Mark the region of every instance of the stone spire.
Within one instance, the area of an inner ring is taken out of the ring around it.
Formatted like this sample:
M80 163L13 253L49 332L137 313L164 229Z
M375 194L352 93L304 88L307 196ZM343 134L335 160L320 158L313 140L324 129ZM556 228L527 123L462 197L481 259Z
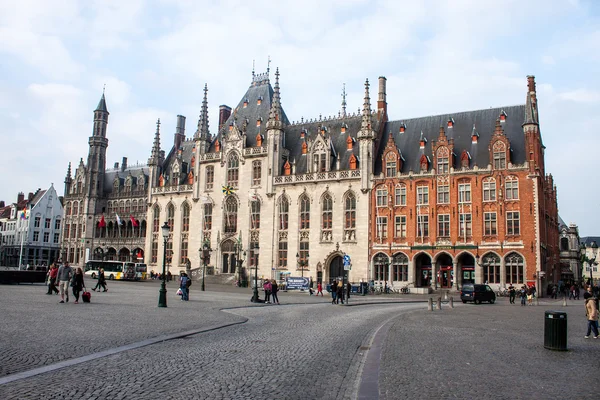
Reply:
M362 117L361 130L366 131L370 131L372 124L372 119L370 99L369 92L369 82L366 78L365 87L365 94L363 108L362 113Z
M198 123L198 127L196 132L194 138L199 138L204 140L208 140L209 136L208 108L207 103L207 93L208 91L207 86L205 83L203 100L202 104L201 111Z
M158 165L160 157L160 119L159 117L156 124L157 126L155 134L154 141L153 145L150 159L148 161L148 165L150 166L154 165Z
M108 113L105 97L104 90L101 98L95 111L100 111Z
M525 115L524 124L539 124L538 115L537 103L536 90L535 77L532 75L527 76L528 82L528 90L526 100Z
M342 108L341 117L344 118L347 116L346 109L347 104L346 102L346 98L345 83L343 84L342 99Z
M67 172L66 179L67 180L71 181L72 177L71 176L71 162L68 163L68 168Z
M282 115L280 99L279 75L279 71L277 67L276 71L275 76L276 77L272 102L267 123L267 129L282 129L283 126L281 118Z

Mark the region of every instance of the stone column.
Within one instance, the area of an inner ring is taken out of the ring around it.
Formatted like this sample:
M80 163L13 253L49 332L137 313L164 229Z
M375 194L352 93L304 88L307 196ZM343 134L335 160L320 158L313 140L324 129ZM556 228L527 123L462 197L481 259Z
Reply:
M462 283L462 271L459 271L458 265L457 261L453 262L453 272L455 281L456 289L459 291Z
M432 262L431 267L432 276L431 285L434 290L437 290L438 285L437 284L437 268L436 264L432 259L431 264Z
M416 287L417 283L416 280L416 276L414 268L413 262L414 261L410 260L408 262L408 280L409 284L411 282L413 283L413 287Z
M501 257L500 260L500 286L503 287L506 285L506 267L504 257Z
M475 283L479 284L483 283L482 268L479 262L482 259L478 260L476 257L475 260L474 266L475 278Z

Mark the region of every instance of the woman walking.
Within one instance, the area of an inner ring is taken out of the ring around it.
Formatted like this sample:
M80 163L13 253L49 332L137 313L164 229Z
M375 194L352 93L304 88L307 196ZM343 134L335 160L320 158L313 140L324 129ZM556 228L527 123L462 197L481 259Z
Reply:
M48 290L47 294L51 295L54 293L59 294L59 291L56 286L56 280L58 273L58 268L54 263L50 265L50 269L48 273Z
M317 285L317 289L316 296L318 296L319 292L323 298L322 286L322 282L319 281Z
M91 290L95 291L101 287L103 288L103 292L105 292L108 290L106 286L106 282L104 270L105 269L101 268L99 270L97 285Z
M588 339L592 330L594 334L594 339L598 339L599 335L598 326L598 311L595 300L590 293L586 292L584 295L586 314L588 322L587 331L585 338Z
M276 280L272 280L271 285L271 295L273 304L280 304L278 300L278 296L277 294L279 290L278 287Z
M79 297L81 292L85 286L83 276L83 272L81 268L77 268L75 273L72 279L72 291L75 298L75 304L78 304Z

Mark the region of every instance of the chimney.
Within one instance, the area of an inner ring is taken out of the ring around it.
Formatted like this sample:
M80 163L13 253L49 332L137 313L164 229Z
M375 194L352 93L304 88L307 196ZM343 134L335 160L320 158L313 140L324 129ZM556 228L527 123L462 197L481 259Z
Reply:
M379 89L378 100L377 104L378 112L379 113L383 115L387 115L387 111L386 90L386 83L387 79L383 76L379 76Z
M127 157L123 157L122 159L121 170L123 172L126 170L127 166Z
M0 208L5 207L5 201L0 201Z
M116 162L114 164L114 169L119 169L119 164L120 163Z
M19 192L18 195L17 199L17 203L21 203L24 199L24 194L23 192Z
M185 123L186 117L181 115L177 115L177 122L174 142L174 146L176 150L180 148L181 144L185 139Z
M33 200L34 196L34 193L30 192L28 194L28 201L29 201Z
M219 130L231 115L231 107L224 105L220 105L219 108Z
M535 76L533 75L529 75L527 76L528 84L528 89L530 93L535 93L536 91Z

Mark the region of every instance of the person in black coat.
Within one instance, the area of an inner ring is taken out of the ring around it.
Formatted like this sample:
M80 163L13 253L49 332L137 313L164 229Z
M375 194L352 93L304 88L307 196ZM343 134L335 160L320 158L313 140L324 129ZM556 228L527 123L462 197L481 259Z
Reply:
M78 304L79 298L81 292L85 286L83 276L83 272L81 268L77 268L75 274L73 275L72 282L72 291L75 298L75 304Z

